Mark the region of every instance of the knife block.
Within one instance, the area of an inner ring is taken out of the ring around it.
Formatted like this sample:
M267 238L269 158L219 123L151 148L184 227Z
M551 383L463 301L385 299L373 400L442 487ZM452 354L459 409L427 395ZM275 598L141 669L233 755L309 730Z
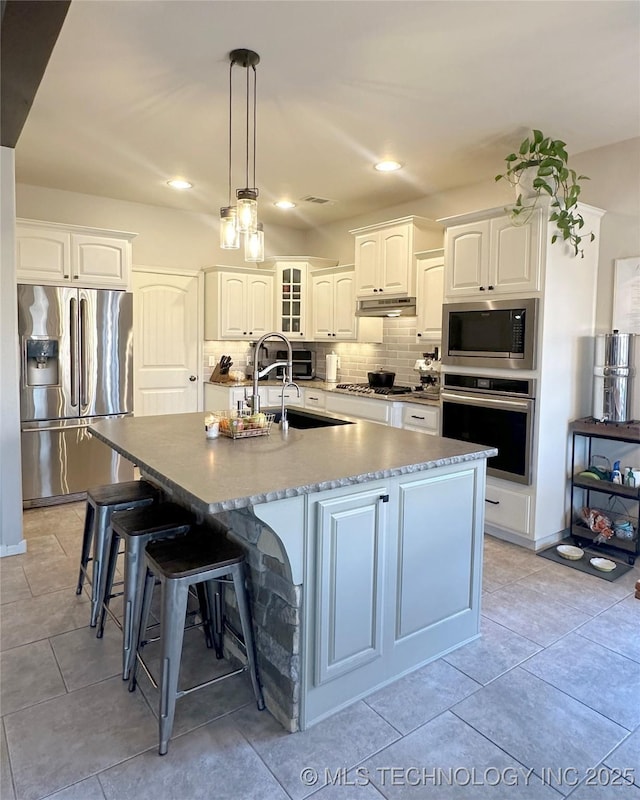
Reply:
M225 373L221 372L220 364L218 363L215 367L210 377L209 381L212 382L220 382L220 383L233 381L230 376L228 372Z

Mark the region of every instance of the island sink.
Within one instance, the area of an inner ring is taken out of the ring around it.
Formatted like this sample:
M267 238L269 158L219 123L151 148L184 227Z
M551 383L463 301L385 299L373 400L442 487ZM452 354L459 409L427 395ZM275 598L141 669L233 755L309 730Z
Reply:
M352 420L330 416L296 408L287 408L286 413L290 428L297 429L309 429L354 424ZM265 409L265 411L275 413L274 423L279 423L281 418L281 411L273 409Z

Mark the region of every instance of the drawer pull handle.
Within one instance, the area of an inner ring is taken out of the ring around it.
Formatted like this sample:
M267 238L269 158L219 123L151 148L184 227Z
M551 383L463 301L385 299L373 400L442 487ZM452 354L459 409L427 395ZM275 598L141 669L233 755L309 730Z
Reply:
M496 501L485 498L485 502L495 505L499 505L500 503L500 501Z
M389 501L389 495L387 494L382 494L384 495L380 495L379 499L384 503L390 502Z
M424 416L414 415L412 413L411 417L412 419L425 420L425 418Z

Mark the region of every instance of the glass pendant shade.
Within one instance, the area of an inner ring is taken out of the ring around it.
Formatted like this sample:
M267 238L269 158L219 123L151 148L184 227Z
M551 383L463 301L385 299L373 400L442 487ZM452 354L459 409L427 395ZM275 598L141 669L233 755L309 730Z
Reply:
M257 223L256 230L245 233L245 261L250 262L259 263L264 261L264 233L262 223Z
M240 245L240 235L237 226L237 207L229 206L220 209L220 245L222 249L239 249Z
M237 199L237 230L242 233L257 231L257 190L246 189L238 189L236 193Z

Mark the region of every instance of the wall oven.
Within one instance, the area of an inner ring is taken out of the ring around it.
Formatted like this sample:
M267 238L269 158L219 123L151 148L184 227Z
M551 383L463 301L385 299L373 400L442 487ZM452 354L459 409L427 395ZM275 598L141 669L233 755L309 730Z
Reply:
M445 374L441 396L442 404L442 436L498 448L498 455L488 459L487 475L527 485L531 483L531 461L535 398L535 381L531 379L519 379Z
M474 366L504 369L535 369L536 355L536 338L538 303L536 298L509 300L490 300L478 302L452 303L443 305L443 344L442 365L470 367Z

